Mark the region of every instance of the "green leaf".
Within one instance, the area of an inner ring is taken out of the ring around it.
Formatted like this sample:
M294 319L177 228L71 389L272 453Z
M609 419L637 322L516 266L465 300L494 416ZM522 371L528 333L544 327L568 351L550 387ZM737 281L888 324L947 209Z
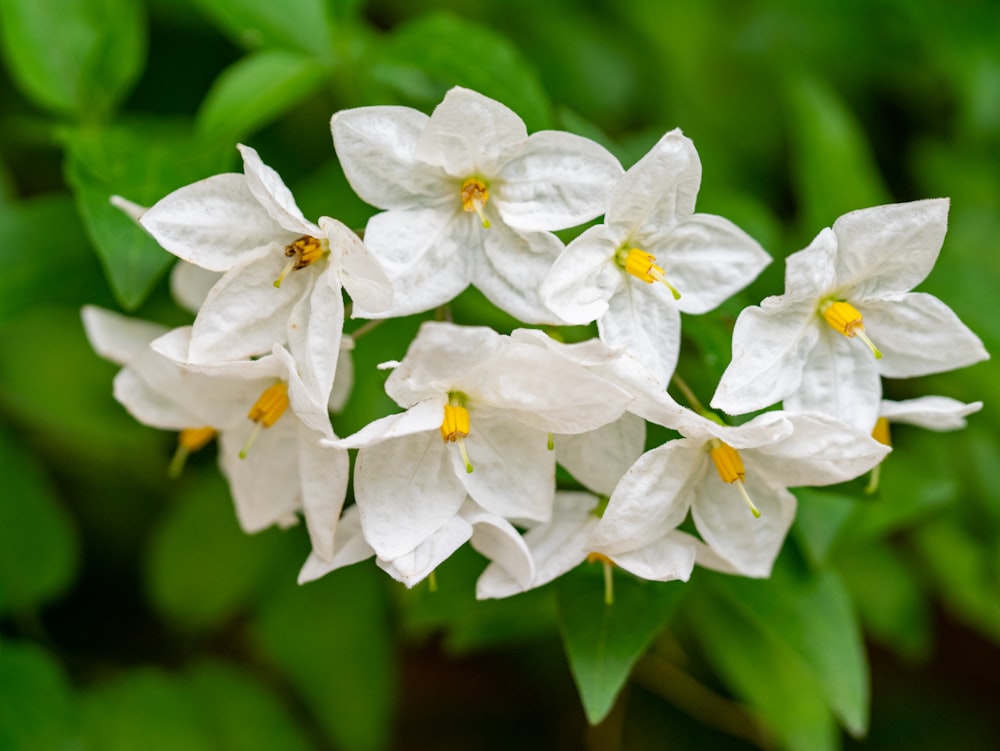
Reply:
M596 725L609 713L635 662L645 651L656 634L664 627L676 607L685 586L681 583L642 582L626 574L616 574L614 581L614 605L604 605L604 579L585 568L564 576L557 584L560 624L565 649L589 722Z
M280 50L266 50L246 55L221 73L206 96L197 118L197 130L207 139L215 139L222 142L237 142L278 118L319 88L327 77L327 69L319 60L296 52Z
M72 522L61 506L58 498L47 477L32 455L26 451L5 431L0 431L0 486L3 490L0 506L0 612L34 607L51 599L65 589L74 575L78 553L78 543Z
M844 584L834 571L792 573L787 557L779 560L771 579L762 581L716 575L710 576L711 589L742 615L759 639L778 645L798 661L803 672L809 675L830 708L851 734L861 736L868 727L870 691L868 668L860 626ZM762 681L768 673L761 671Z
M302 51L324 59L331 56L330 35L332 31L326 0L284 0L278 3L271 0L195 0L195 4L218 26L242 46L252 49L263 47L274 47Z
M797 199L802 205L801 219L804 230L810 237L822 227L830 226L837 217L852 210L888 203L891 197L883 182L862 129L846 104L820 80L804 77L792 81L786 92L790 113L791 156Z
M8 751L37 751L41 749L68 750L80 747L77 737L79 720L75 702L68 683L56 661L45 651L28 643L5 641L0 647L0 747Z
M205 629L220 626L256 600L270 587L277 570L290 577L293 572L281 568L282 554L299 540L278 530L269 530L250 537L239 528L226 483L214 469L191 476L190 467L184 482L177 490L175 501L168 507L167 516L156 530L151 542L147 564L148 591L154 605L175 624L187 629Z
M535 70L508 39L481 25L444 13L434 13L399 26L379 49L371 73L376 81L389 87L402 99L416 106L435 106L452 86L461 85L503 102L520 116L532 131L552 126L551 107Z
M134 310L142 303L159 277L175 259L129 217L110 203L111 195L119 195L147 207L175 189L225 168L232 158L228 150L192 136L189 128L182 125L152 120L103 128L82 129L68 134L67 180L74 190L79 211L100 258L115 296L125 309Z
M797 657L782 641L761 633L757 623L751 619L727 597L714 597L706 590L698 590L687 600L684 615L692 631L697 634L704 656L730 689L751 706L780 741L780 746L795 751L832 751L839 746L836 725L832 715L815 684L815 678Z
M847 527L847 521L856 508L857 501L856 497L810 488L797 488L794 492L798 500L798 508L793 526L792 533L802 546L811 563L818 567L822 567L828 559L830 553L842 531Z
M75 114L80 120L103 116L125 95L140 73L145 56L146 38L143 4L137 0L76 0L69 2L54 0L0 0L0 28L5 56L14 79L27 96L40 106L58 113Z
M291 583L266 601L252 627L254 640L258 647L288 678L332 742L347 751L373 751L387 747L389 740L395 671L381 572L375 566L356 566L336 571L301 588Z

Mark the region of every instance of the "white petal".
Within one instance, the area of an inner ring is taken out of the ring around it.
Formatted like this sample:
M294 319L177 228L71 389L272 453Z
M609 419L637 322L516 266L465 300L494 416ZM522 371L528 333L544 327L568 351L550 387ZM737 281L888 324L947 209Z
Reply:
M193 313L197 313L211 289L219 280L222 276L221 272L210 271L180 259L173 267L170 276L170 290L174 299L180 306Z
M348 451L319 443L322 436L301 423L298 430L298 457L299 479L302 490L302 503L313 550L324 561L332 560L335 550L335 535L340 515L346 496L349 473Z
M590 542L590 549L612 555L638 549L660 538L683 521L694 498L694 488L706 473L708 456L703 442L689 439L679 439L670 441L642 455L620 481L614 492Z
M342 283L350 295L354 303L362 309L378 313L390 308L392 301L392 284L377 259L354 232L338 221L327 217L321 217L320 224L329 239L332 255L338 259L337 264Z
M437 431L443 420L443 407L447 400L446 394L431 398L416 404L405 412L384 417L369 424L354 434L335 442L343 448L364 448L376 445L381 442L425 432L434 431L440 437Z
M837 280L840 287L851 287L851 297L862 299L867 297L908 291L925 279L936 261L947 230L948 199L929 199L914 202L880 206L852 212L839 218L832 227L840 243L837 258Z
M461 178L472 176L493 177L514 147L519 147L528 135L523 121L511 110L499 102L467 89L456 87L448 91L444 99L436 108L418 138L415 149L415 156L425 163L442 166L449 175Z
M819 337L819 325L815 316L815 305L809 300L777 307L751 307L743 309L736 321L733 337L733 358L723 375L710 405L731 414L740 414L766 408L785 398L801 386L807 356L814 348Z
M505 222L520 230L559 230L582 224L604 213L612 187L623 174L621 163L603 147L588 139L565 132L543 131L530 136L522 148L502 165L499 183L491 196Z
M990 358L980 339L957 317L951 309L936 297L923 293L910 293L894 298L866 301L858 308L864 318L865 330L884 355L878 363L879 373L888 378L902 378L949 371Z
M688 536L673 530L663 537L637 550L619 553L609 556L614 564L638 577L653 581L672 581L676 580L687 581L690 577L695 561L695 547Z
M225 271L245 257L258 255L274 244L285 245L296 237L272 219L252 194L243 175L222 173L179 189L159 201L142 216L140 222L166 250L185 260L212 271Z
M787 298L796 299L818 299L832 292L837 285L836 266L838 247L837 237L831 229L825 228L816 237L808 247L786 257L785 280L785 289Z
M469 539L473 532L472 526L460 516L454 516L413 550L390 560L379 558L376 563L385 571L408 587L412 587L424 579Z
M410 552L454 517L466 496L466 491L453 470L448 449L438 432L424 432L384 441L359 450L355 468L355 495L360 508L365 537L380 559L392 560Z
M710 437L718 438L738 450L768 446L784 440L793 434L794 426L787 412L771 411L760 415L747 422L737 426L721 425L698 415L701 421L696 427L690 423L683 425L682 429L694 429L689 436L706 440Z
M795 514L796 498L784 488L772 483L768 478L748 473L744 484L746 490L762 514L758 519L753 516L735 485L724 483L715 470L710 470L695 490L696 499L692 507L692 515L699 533L715 552L745 576L761 578L768 577Z
M602 427L576 435L560 435L555 438L555 446L557 461L566 468L576 480L595 493L610 496L618 482L643 452L645 441L645 421L627 412L619 419Z
M504 519L476 508L461 512L463 517L472 524L474 529L470 542L473 548L506 571L522 588L527 588L535 577L534 563L526 543L516 529ZM484 598L477 582L477 600Z
M899 401L883 400L880 407L880 416L886 418L891 422L905 423L937 431L948 431L961 429L966 426L965 416L979 411L984 403L979 401L966 404L952 398L940 396L925 396L909 400Z
M784 405L786 410L797 412L813 411L823 413L868 431L876 420L881 396L881 381L878 370L878 362L863 342L845 337L824 324L820 331L816 344L806 360L801 383L797 390L785 396Z
M286 334L289 349L306 389L318 404L328 405L341 349L344 318L343 299L339 288L332 288L328 281L329 277L335 276L330 268L311 270L312 275L322 274L322 278L315 281L310 290L302 295L287 314ZM307 268L301 272L311 271Z
M624 284L623 272L614 262L616 246L603 224L587 230L569 244L556 260L541 286L541 295L544 303L559 317L571 325L585 325L600 318L608 309L608 301L620 286Z
M88 341L98 355L119 365L123 365L134 359L147 349L152 341L167 332L167 327L158 324L122 315L118 313L91 305L82 307L81 315Z
M374 551L366 542L362 532L360 514L357 506L351 506L344 513L337 526L334 541L334 556L328 561L322 560L315 552L311 553L298 576L298 583L302 584L319 578L339 568L350 565L374 556Z
M353 352L354 340L346 334L341 341L341 349L337 361L333 385L328 403L329 411L337 413L343 410L353 390L354 378Z
M709 214L695 214L644 248L656 256L658 264L664 269L666 279L682 293L676 305L682 312L696 314L712 310L731 296L751 283L771 259L758 243L729 220Z
M666 230L678 224L693 213L701 178L701 164L693 144L678 128L665 134L647 154L628 170L613 191L606 219L607 224L617 227L616 231L627 237L632 233L647 231L651 228Z
M661 285L651 285L637 279L626 277L625 282L609 302L609 309L598 321L598 329L601 339L612 346L625 349L643 365L665 386L675 370L680 343L680 315L669 291Z
M307 221L298 207L291 192L284 183L276 171L264 164L255 150L240 143L237 147L242 155L247 186L255 198L275 222L290 232L315 237L319 236L318 227L314 224Z
M453 186L441 170L417 160L414 152L419 135L430 118L415 109L396 106L378 106L345 110L335 113L331 122L334 144L344 172L352 188L365 202L382 209L420 208L434 200L443 201Z

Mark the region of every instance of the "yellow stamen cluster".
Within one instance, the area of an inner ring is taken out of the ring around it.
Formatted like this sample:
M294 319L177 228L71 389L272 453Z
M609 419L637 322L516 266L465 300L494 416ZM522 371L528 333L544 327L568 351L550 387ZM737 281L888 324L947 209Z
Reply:
M745 475L745 468L739 453L729 445L717 439L712 439L709 444L711 457L721 479L728 484L736 484L743 498L754 517L759 518L762 514L755 505L744 487Z
M620 249L617 258L619 264L626 272L647 283L661 282L670 290L674 300L680 299L681 295L679 291L665 279L664 269L655 263L656 257L652 254L637 248Z
M284 251L285 256L291 259L285 266L277 279L273 283L274 287L279 288L284 279L291 271L303 269L323 257L325 251L324 242L314 237L306 235L299 238L287 246Z
M444 405L444 415L440 430L443 440L447 443L457 443L465 464L467 474L471 473L473 469L466 450L464 440L469 435L470 425L470 420L468 411L463 405L451 403Z
M849 338L857 337L864 341L871 350L876 359L880 359L882 355L878 349L864 331L863 315L849 302L837 300L826 304L821 310L823 316L827 323L835 330Z
M476 213L479 217L482 224L483 228L490 228L490 222L485 215L484 208L489 199L489 191L485 183L476 178L468 178L463 184L461 188L461 199L463 210L470 213Z
M288 388L287 384L283 382L278 382L265 390L251 408L248 413L248 418L256 424L239 454L241 459L245 458L252 444L255 440L261 429L268 428L274 425L287 409L289 405Z
M183 429L178 435L178 446L168 468L168 477L175 478L179 476L190 454L202 448L217 435L216 429L209 427Z

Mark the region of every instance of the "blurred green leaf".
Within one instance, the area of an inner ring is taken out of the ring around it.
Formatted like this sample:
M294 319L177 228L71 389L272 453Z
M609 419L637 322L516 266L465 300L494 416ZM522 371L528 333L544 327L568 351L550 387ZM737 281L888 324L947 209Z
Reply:
M67 587L74 575L78 553L78 543L72 522L61 506L55 491L33 456L22 448L6 431L0 431L0 486L3 490L0 506L0 612L34 607L48 601Z
M387 86L407 103L425 107L436 105L451 86L461 85L500 101L509 107L525 121L530 131L552 127L551 107L536 72L511 42L491 29L446 13L436 13L421 17L396 28L377 52L370 73L376 81Z
M78 733L79 717L75 701L68 683L55 659L45 651L31 644L6 641L0 646L0 747L7 751L69 750L79 748Z
M870 691L868 669L859 622L844 584L837 574L830 570L811 573L792 573L790 565L779 560L771 579L763 581L716 575L709 578L712 590L726 599L729 606L740 612L760 638L788 650L799 662L803 671L808 674L834 713L852 735L860 736L868 727Z
M796 199L800 206L800 222L806 235L810 237L845 212L890 202L890 195L884 185L863 130L848 107L832 89L819 78L800 77L791 82L787 90L790 121L791 153Z
M147 566L147 578L149 595L157 609L182 628L205 629L219 626L266 593L279 570L289 577L295 572L282 569L283 554L298 541L275 529L250 537L239 528L226 483L214 469L195 474L189 471L151 541Z
M802 546L811 563L817 567L822 567L827 561L831 550L840 534L845 531L846 523L857 504L857 499L852 496L811 488L797 488L793 491L799 501L792 533Z
M567 657L590 723L597 724L608 714L636 661L645 651L656 634L664 627L676 608L684 589L683 583L644 582L625 574L616 575L614 581L614 604L609 606L604 603L604 580L584 568L563 576L557 584L560 625Z
M327 75L327 70L323 63L315 58L295 52L282 50L265 50L247 55L221 73L206 96L197 118L197 129L207 139L214 139L220 142L238 142L284 114L322 85Z
M0 28L6 60L15 80L27 96L40 106L60 114L73 114L83 121L102 117L125 95L140 73L145 58L146 36L143 3L138 0L76 0L69 2L54 0L0 0Z
M175 259L128 216L109 202L112 195L119 195L142 206L148 206L175 189L224 169L235 153L194 137L186 125L151 120L105 128L81 129L68 134L67 180L74 190L78 208L104 267L111 287L121 305L128 310L134 310L142 303L159 277Z
M291 583L266 601L252 627L255 642L262 653L281 669L333 743L348 751L373 751L386 748L390 740L390 718L394 701L394 659L381 573L375 566L355 566L338 570L301 588Z
M274 47L302 51L325 59L331 56L330 35L332 30L329 15L327 0L284 0L280 3L269 0L194 0L195 4L218 26L242 46L248 48Z

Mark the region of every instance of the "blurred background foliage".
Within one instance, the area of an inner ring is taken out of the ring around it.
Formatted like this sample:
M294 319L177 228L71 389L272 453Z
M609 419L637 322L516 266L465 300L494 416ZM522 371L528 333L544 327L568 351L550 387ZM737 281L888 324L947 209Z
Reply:
M190 320L170 299L166 273L172 258L107 202L116 193L146 206L179 186L237 166L235 142L251 143L287 180L307 216L329 214L359 228L373 211L352 194L335 160L327 122L337 108L398 103L429 111L453 84L468 86L508 104L534 129L561 128L596 138L630 165L667 130L680 126L698 147L705 169L698 209L728 216L752 233L776 259L755 284L716 313L687 319L680 371L706 402L729 356L729 333L738 310L782 289L782 260L844 212L884 202L951 196L950 230L938 265L923 287L948 302L995 353L1000 352L1000 260L1000 4L895 0L758 1L564 0L472 3L447 0L0 0L0 661L0 749L454 749L851 748L894 749L987 748L1000 736L995 702L1000 689L1000 420L1000 375L991 363L939 376L886 384L893 399L934 393L987 403L965 431L945 436L900 426L876 496L863 495L864 480L833 489L800 491L800 513L771 581L744 581L697 570L690 584L646 585L619 575L616 607L603 608L599 572L585 568L551 586L504 602L474 602L473 588L483 560L464 550L438 571L438 592L398 586L368 562L299 588L294 580L309 547L301 528L244 536L209 451L192 459L180 481L165 478L174 438L137 425L110 397L114 367L92 354L79 324L79 306L97 303L174 325ZM373 364L401 356L419 321L414 318L377 329L357 345L355 394L334 427L343 435L392 410ZM512 323L471 292L454 303L455 319L509 328Z

